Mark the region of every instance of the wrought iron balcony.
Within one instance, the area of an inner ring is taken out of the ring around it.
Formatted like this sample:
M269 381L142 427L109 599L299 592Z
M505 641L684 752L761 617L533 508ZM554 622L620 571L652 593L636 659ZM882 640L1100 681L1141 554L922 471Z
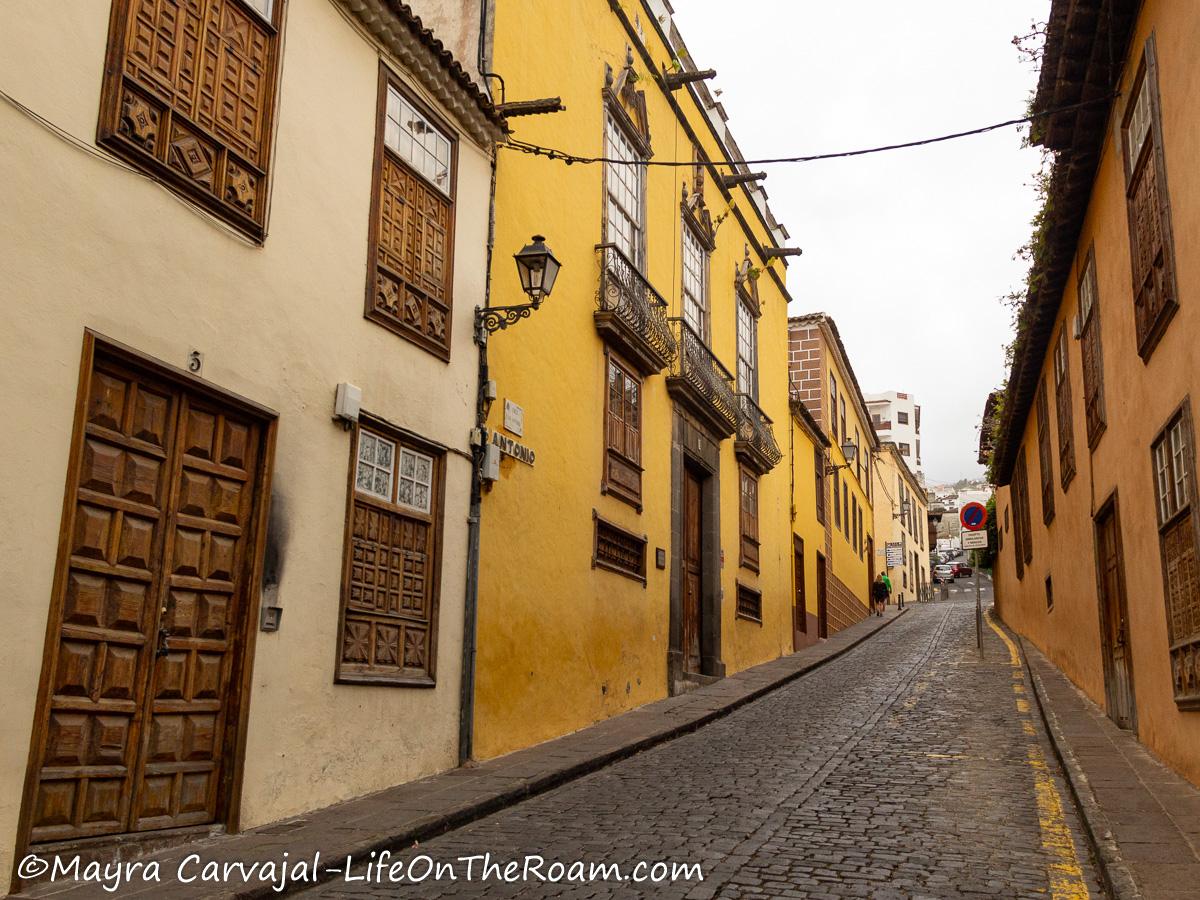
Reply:
M667 389L677 402L695 416L719 437L726 438L734 434L737 422L738 410L733 377L715 356L704 340L681 318L669 318L679 348L667 379Z
M677 344L666 319L667 303L614 243L596 245L600 255L600 282L594 319L600 335L644 375L656 374L671 363L677 351Z
M736 437L734 446L735 452L745 463L763 475L780 462L783 456L774 436L771 418L766 415L749 394L739 392L737 396L738 408Z

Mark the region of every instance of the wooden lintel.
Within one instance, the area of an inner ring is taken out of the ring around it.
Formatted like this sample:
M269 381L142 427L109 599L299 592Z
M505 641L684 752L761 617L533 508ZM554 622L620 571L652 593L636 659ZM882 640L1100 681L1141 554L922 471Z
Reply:
M689 83L707 80L716 76L716 71L712 69L705 70L665 72L663 76L665 84L669 90L673 91Z
M560 97L553 97L523 101L516 101L499 104L496 107L497 111L506 118L544 114L562 111L566 109L562 102Z
M723 175L719 176L723 186L727 188L742 184L760 181L767 177L766 172L757 172L753 173L738 173Z

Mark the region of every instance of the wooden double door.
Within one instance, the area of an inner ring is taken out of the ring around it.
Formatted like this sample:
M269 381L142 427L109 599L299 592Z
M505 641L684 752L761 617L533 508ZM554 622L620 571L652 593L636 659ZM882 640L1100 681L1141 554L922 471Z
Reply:
M234 751L244 693L250 590L262 501L267 421L191 387L185 377L141 367L125 356L106 353L89 339L68 478L68 489L26 793L24 838L31 844L220 822L229 803Z
M1128 617L1128 608L1123 567L1122 548L1116 498L1112 499L1096 516L1095 527L1100 613L1108 711L1114 722L1123 729L1133 729L1136 723Z

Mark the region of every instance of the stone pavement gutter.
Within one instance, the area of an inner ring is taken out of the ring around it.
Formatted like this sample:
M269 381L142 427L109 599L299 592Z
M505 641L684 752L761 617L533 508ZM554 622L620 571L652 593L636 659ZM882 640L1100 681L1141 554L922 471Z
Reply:
M118 896L220 897L246 900L289 893L312 886L314 881L290 884L280 892L269 882L252 881L246 885L180 884L173 879L179 865L190 854L198 854L204 862L250 864L257 860L293 862L312 859L320 852L320 868L344 865L348 856L363 862L374 852L402 849L460 827L699 728L845 654L899 618L905 610L889 609L883 618L869 617L820 643L748 669L692 691L649 704L556 739L479 764L452 770L235 835L207 836L172 849L140 857L144 862L159 861L163 881L144 885L138 877L122 887ZM56 883L33 884L22 896L112 897L99 884ZM339 869L317 877L322 882L339 876ZM197 864L188 873L200 874Z
M1200 790L1158 761L1130 732L1121 730L1035 647L1018 638L1039 709L1084 826L1107 893L1117 900L1183 900L1200 896Z

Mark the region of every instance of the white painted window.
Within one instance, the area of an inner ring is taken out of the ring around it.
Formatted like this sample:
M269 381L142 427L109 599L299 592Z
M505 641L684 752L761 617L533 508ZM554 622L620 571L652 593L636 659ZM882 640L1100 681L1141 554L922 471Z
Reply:
M702 339L707 339L707 275L708 263L707 252L691 229L685 223L682 228L683 268L683 313L685 321Z
M271 21L273 8L274 4L274 0L245 0L246 3L263 17L267 22Z
M1095 302L1096 292L1095 279L1095 263L1094 256L1089 255L1087 266L1079 286L1080 311L1079 315L1080 325L1085 325L1089 318Z
M394 443L365 430L361 430L359 435L358 454L355 482L356 491L390 502L392 498L394 461L396 448Z
M1142 76L1139 88L1129 120L1126 132L1130 166L1136 166L1143 147L1149 134L1151 123L1151 103L1149 93L1149 78L1147 73Z
M737 343L738 347L737 366L737 388L740 393L749 394L756 402L758 397L758 383L756 367L757 355L757 322L748 305L740 299L737 304Z
M452 141L426 117L416 110L401 93L389 84L388 91L384 138L385 144L413 168L449 196L452 152Z
M606 218L606 241L615 244L636 267L641 269L643 264L643 228L642 213L644 202L645 168L640 165L633 164L643 159L622 130L610 116L606 121L606 156L623 162L605 164L605 182L607 199Z
M398 447L395 443L362 428L359 435L358 454L355 477L355 487L358 492L425 513L431 513L432 487L434 468L432 457L404 447Z
M425 513L430 512L432 491L433 462L432 457L401 447L396 502Z

